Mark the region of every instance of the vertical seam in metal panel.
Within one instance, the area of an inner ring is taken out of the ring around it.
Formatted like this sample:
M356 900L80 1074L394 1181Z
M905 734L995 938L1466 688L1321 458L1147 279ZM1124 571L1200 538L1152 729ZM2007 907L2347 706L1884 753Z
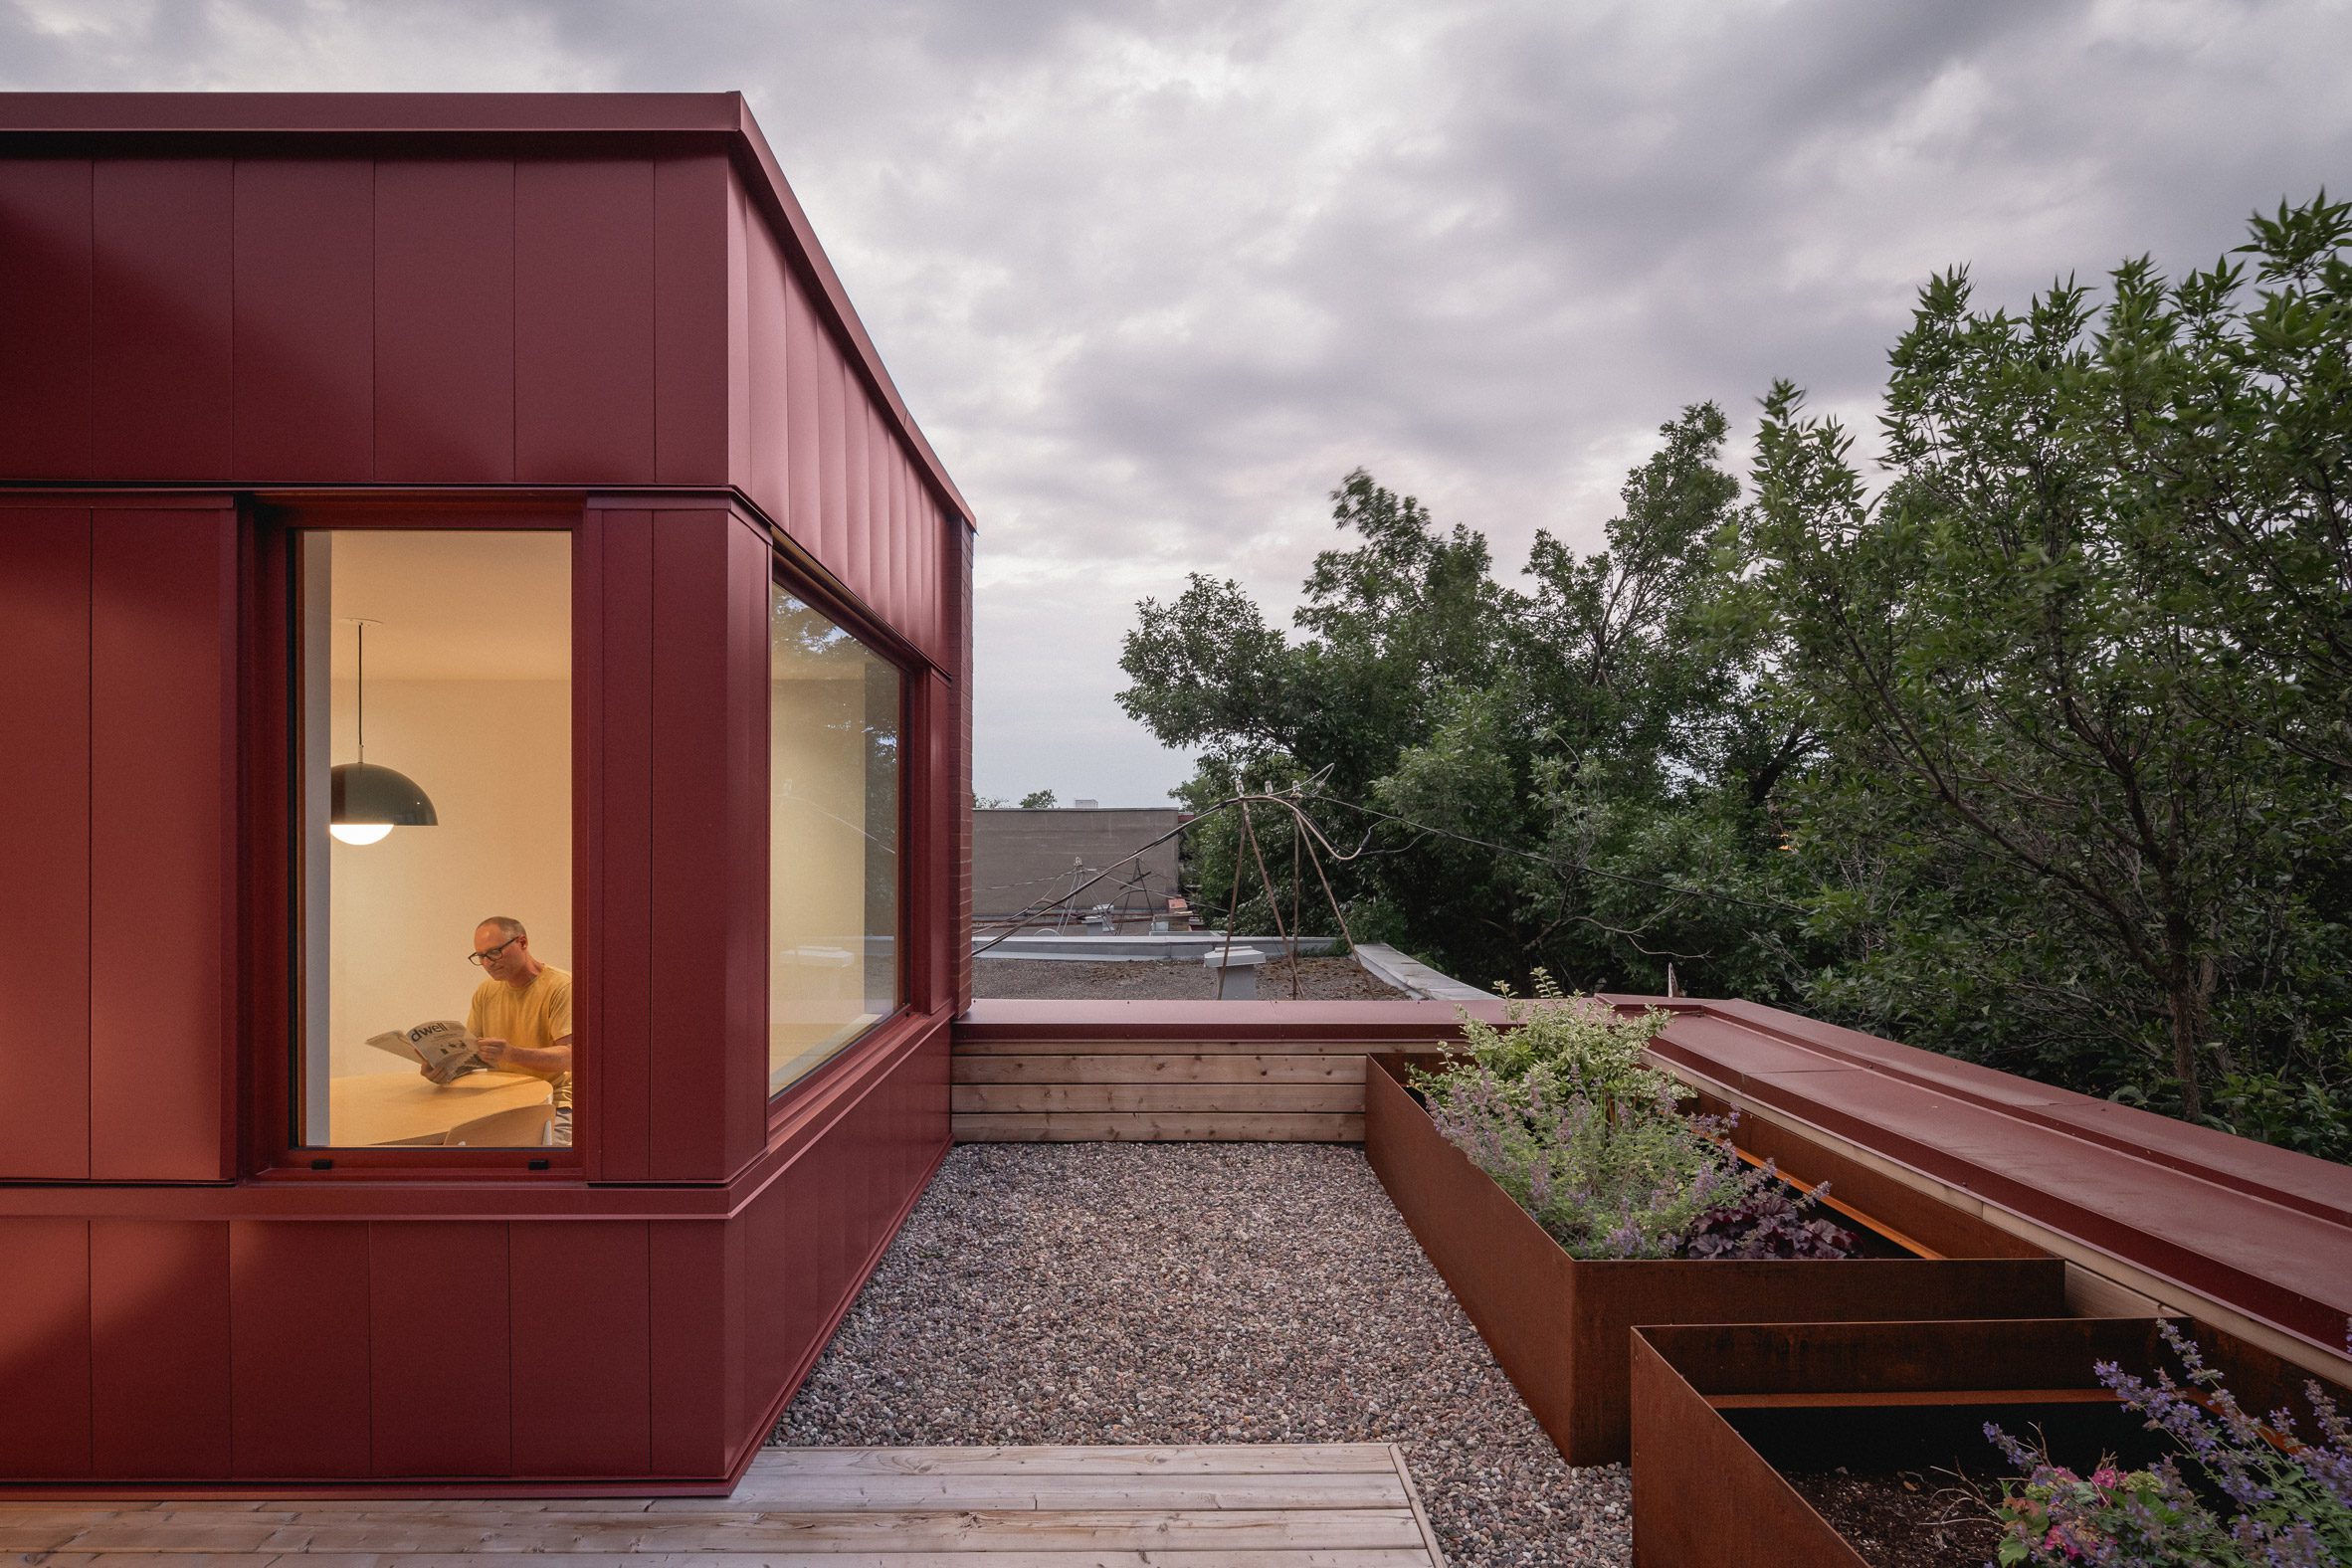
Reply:
M506 1295L504 1315L507 1326L507 1440L504 1472L511 1475L515 1469L515 1428L516 1412L514 1346L514 1297L515 1272L512 1251L513 1221L509 1220L499 1225L504 1253Z
M380 159L370 159L370 325L369 350L370 362L368 423L370 447L369 476L372 481L380 476L380 458L378 450L379 398L378 385L380 370L375 351L380 335ZM372 1434L370 1465L373 1473Z
M372 1344L374 1287L373 1276L373 1246L374 1226L373 1222L362 1222L360 1226L363 1244L363 1264L361 1281L363 1290L362 1339L365 1399L363 1422L367 1453L367 1473L372 1476L380 1473L374 1442L373 1411L375 1389Z
M237 187L243 159L232 157L230 161L231 173L229 228L230 272L228 282L230 296L229 382L230 442L228 458L232 477L242 469L238 442L237 349Z
M96 1343L95 1326L96 1310L95 1220L82 1221L85 1244L85 1354L87 1401L86 1433L88 1450L89 1474L95 1478L97 1474L96 1454L98 1411L96 1396Z
M236 1310L233 1258L234 1234L232 1221L222 1221L221 1226L223 1237L223 1277L227 1375L226 1435L228 1454L227 1476L237 1476L236 1426L237 1385L236 1372Z
M98 269L98 251L96 238L96 194L98 158L95 154L88 162L89 175L87 237L90 262L86 282L86 331L85 342L89 365L86 392L86 449L84 474L89 480L98 478L96 431L98 392L98 356L96 350L96 294Z
M509 175L509 449L504 471L505 483L516 483L519 478L519 199L518 158L507 159ZM511 1431L509 1437L509 1458L511 1462Z
M83 1134L85 1147L83 1180L96 1175L95 1021L97 974L95 961L96 887L95 866L96 810L97 587L96 510L83 510L86 539L86 643L84 673L85 698L85 1101Z

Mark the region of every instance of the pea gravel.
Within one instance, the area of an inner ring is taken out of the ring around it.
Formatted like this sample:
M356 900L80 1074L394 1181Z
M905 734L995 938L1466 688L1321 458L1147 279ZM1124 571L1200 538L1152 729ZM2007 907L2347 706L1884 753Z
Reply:
M1357 1147L1328 1144L961 1144L950 1154L779 1424L772 1441L787 1445L1171 1444L1393 1441L1401 1445L1443 1548L1457 1568L1629 1563L1629 1480L1623 1467L1570 1470L1544 1436L1394 1209Z

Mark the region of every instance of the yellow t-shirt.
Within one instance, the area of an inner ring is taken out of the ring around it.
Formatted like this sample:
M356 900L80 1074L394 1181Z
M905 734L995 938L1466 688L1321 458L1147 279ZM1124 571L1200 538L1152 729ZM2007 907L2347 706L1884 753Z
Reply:
M501 1038L513 1045L546 1050L573 1033L572 1002L572 976L566 971L544 964L528 986L518 989L493 977L483 980L472 997L468 1013L468 1029L478 1038Z

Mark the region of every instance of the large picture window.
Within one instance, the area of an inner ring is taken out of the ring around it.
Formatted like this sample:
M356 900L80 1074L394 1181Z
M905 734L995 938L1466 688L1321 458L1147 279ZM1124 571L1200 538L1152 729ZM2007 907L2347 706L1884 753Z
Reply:
M560 531L362 529L304 531L296 536L299 979L298 1143L313 1147L396 1145L549 1146L569 1143L573 1035L571 535Z
M773 586L770 621L770 1091L780 1090L824 1062L897 1006L901 995L899 913L900 674L838 625L780 586Z

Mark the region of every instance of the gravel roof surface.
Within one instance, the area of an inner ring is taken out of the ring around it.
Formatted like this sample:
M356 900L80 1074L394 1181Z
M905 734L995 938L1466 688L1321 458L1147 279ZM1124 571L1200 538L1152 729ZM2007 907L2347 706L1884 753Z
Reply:
M1629 1563L1630 1488L1623 1467L1570 1470L1534 1422L1354 1146L1299 1144L967 1144L954 1148L779 1424L775 1441L795 1445L1167 1444L1387 1441L1400 1443L1444 1549L1457 1568Z
M980 957L973 964L975 997L999 999L1094 999L1215 1000L1216 977L1200 962L1141 960L1093 962ZM1316 1000L1396 1000L1405 996L1372 977L1350 958L1306 958L1298 960L1300 998ZM1260 968L1257 991L1262 1000L1288 1000L1291 994L1287 961L1275 958Z

